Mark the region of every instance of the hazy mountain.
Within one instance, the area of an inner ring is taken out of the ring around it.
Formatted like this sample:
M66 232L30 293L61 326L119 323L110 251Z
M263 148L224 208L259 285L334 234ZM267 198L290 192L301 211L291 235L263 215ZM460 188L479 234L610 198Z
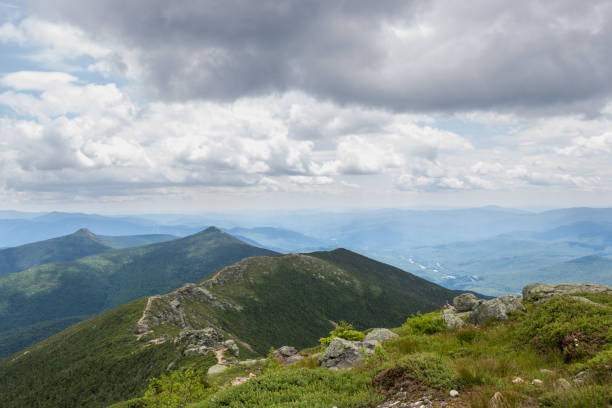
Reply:
M134 248L111 251L70 262L45 264L28 270L0 277L0 333L39 323L76 316L93 315L139 297L167 292L187 282L194 282L213 273L221 267L250 256L275 254L274 252L249 245L213 227L188 237L167 242Z
M225 231L238 238L242 239L253 244L262 246L272 250L288 253L289 252L302 252L325 249L330 249L332 246L330 242L326 242L322 240L301 234L297 232L279 228L269 227L246 228L235 227Z
M372 260L346 250L339 250L300 255L269 256L248 258L222 269L212 277L194 285L187 285L164 296L134 301L70 328L22 352L0 362L0 404L5 407L39 406L102 407L114 402L142 394L149 378L163 372L170 362L175 369L187 364L206 367L216 363L212 353L184 355L186 344L177 337L182 330L212 327L226 339L233 339L238 343L242 357L265 354L270 346L290 344L300 347L313 345L332 328L335 321L348 320L360 328L400 325L411 313L438 308L458 293L441 287L398 269Z
M557 263L549 266L525 273L524 275L536 276L540 280L547 283L557 283L578 282L603 284L612 286L612 259L605 257L591 255L564 262Z
M47 263L70 261L90 255L102 253L110 250L133 247L168 241L178 237L167 235L108 236L98 236L86 229L80 229L73 234L21 246L0 250L0 275L17 272Z
M86 229L81 229L71 235L38 242L17 247L0 250L0 275L21 271L46 263L64 261L70 261L90 255L105 252L112 249L112 247Z
M0 219L0 247L12 247L67 235L81 228L86 228L98 235L120 236L129 235L160 234L183 236L194 233L202 229L200 225L196 226L168 225L160 225L148 220L135 217L111 217L92 214L68 213L54 212L30 218Z

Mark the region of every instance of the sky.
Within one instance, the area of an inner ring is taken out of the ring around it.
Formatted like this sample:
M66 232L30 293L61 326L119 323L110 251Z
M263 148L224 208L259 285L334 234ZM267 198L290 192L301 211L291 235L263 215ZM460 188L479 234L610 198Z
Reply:
M336 0L129 0L0 0L0 209L117 212L164 212L259 209L338 208L428 208L494 205L529 208L612 205L612 1L546 1Z

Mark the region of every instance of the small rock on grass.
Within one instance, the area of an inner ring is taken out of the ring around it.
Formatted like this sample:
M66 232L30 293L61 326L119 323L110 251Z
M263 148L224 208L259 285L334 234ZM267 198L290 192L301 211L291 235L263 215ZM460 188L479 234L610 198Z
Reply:
M453 389L453 390L450 391L449 395L454 398L459 396L459 392L458 391Z
M572 386L569 381L568 381L564 378L560 378L555 381L555 388L562 391L566 391L572 388Z
M531 381L532 385L534 385L539 386L543 384L543 381L539 379L535 379Z

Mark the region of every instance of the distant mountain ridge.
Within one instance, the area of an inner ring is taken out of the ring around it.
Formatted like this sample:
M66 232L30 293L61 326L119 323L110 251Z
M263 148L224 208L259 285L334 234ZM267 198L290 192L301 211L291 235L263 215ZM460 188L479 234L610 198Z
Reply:
M93 315L139 297L167 292L187 282L193 282L211 274L220 268L247 257L259 255L275 255L275 252L249 245L215 228L211 227L197 234L171 241L133 248L108 251L69 262L52 263L0 277L0 333L33 325L76 316ZM81 231L79 237L94 235L89 232Z
M427 312L438 308L459 293L444 288L405 272L344 249L329 252L249 257L221 269L211 277L194 284L187 284L165 295L139 299L78 324L26 350L0 362L0 405L8 408L26 406L52 407L69 405L73 407L101 407L142 394L149 377L159 375L169 366L178 368L190 365L206 368L217 362L210 347L201 345L234 340L242 357L265 355L270 347L290 344L299 347L312 346L340 320L348 320L361 329L401 324L409 315L418 311Z
M0 275L17 272L47 263L71 261L91 255L98 254L115 249L120 249L168 241L178 237L158 234L154 235L121 236L117 237L111 236L97 236L86 228L82 228L72 234L11 248L0 249Z

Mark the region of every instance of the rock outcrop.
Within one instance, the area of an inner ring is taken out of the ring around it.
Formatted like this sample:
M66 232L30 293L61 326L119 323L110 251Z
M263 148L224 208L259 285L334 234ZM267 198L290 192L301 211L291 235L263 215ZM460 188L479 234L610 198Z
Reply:
M364 339L364 341L378 341L383 342L398 337L398 335L390 330L385 328L375 328L368 333Z
M534 283L524 287L522 291L523 297L526 301L535 302L544 302L555 296L566 296L573 295L577 293L605 293L612 294L612 287L604 285L592 284L563 284L553 285L542 283Z
M507 295L486 301L481 301L474 309L468 318L468 322L477 325L481 325L490 319L501 320L507 320L508 316L508 312L517 310L519 311L526 312L526 310L521 303L519 297Z
M274 352L274 356L281 364L286 365L294 363L299 361L305 358L297 352L299 351L294 347L290 346L283 346Z
M478 305L479 301L474 294L470 293L463 293L453 299L453 304L457 313L466 312L471 311Z
M181 331L174 341L177 344L184 345L184 355L193 354L201 354L219 349L222 345L223 337L214 327L208 327L200 330L186 329Z
M360 364L363 360L362 354L371 355L374 353L374 349L378 343L377 341L367 341L359 342L351 341L336 337L331 342L323 354L319 359L319 364L330 369L338 369L349 368Z

